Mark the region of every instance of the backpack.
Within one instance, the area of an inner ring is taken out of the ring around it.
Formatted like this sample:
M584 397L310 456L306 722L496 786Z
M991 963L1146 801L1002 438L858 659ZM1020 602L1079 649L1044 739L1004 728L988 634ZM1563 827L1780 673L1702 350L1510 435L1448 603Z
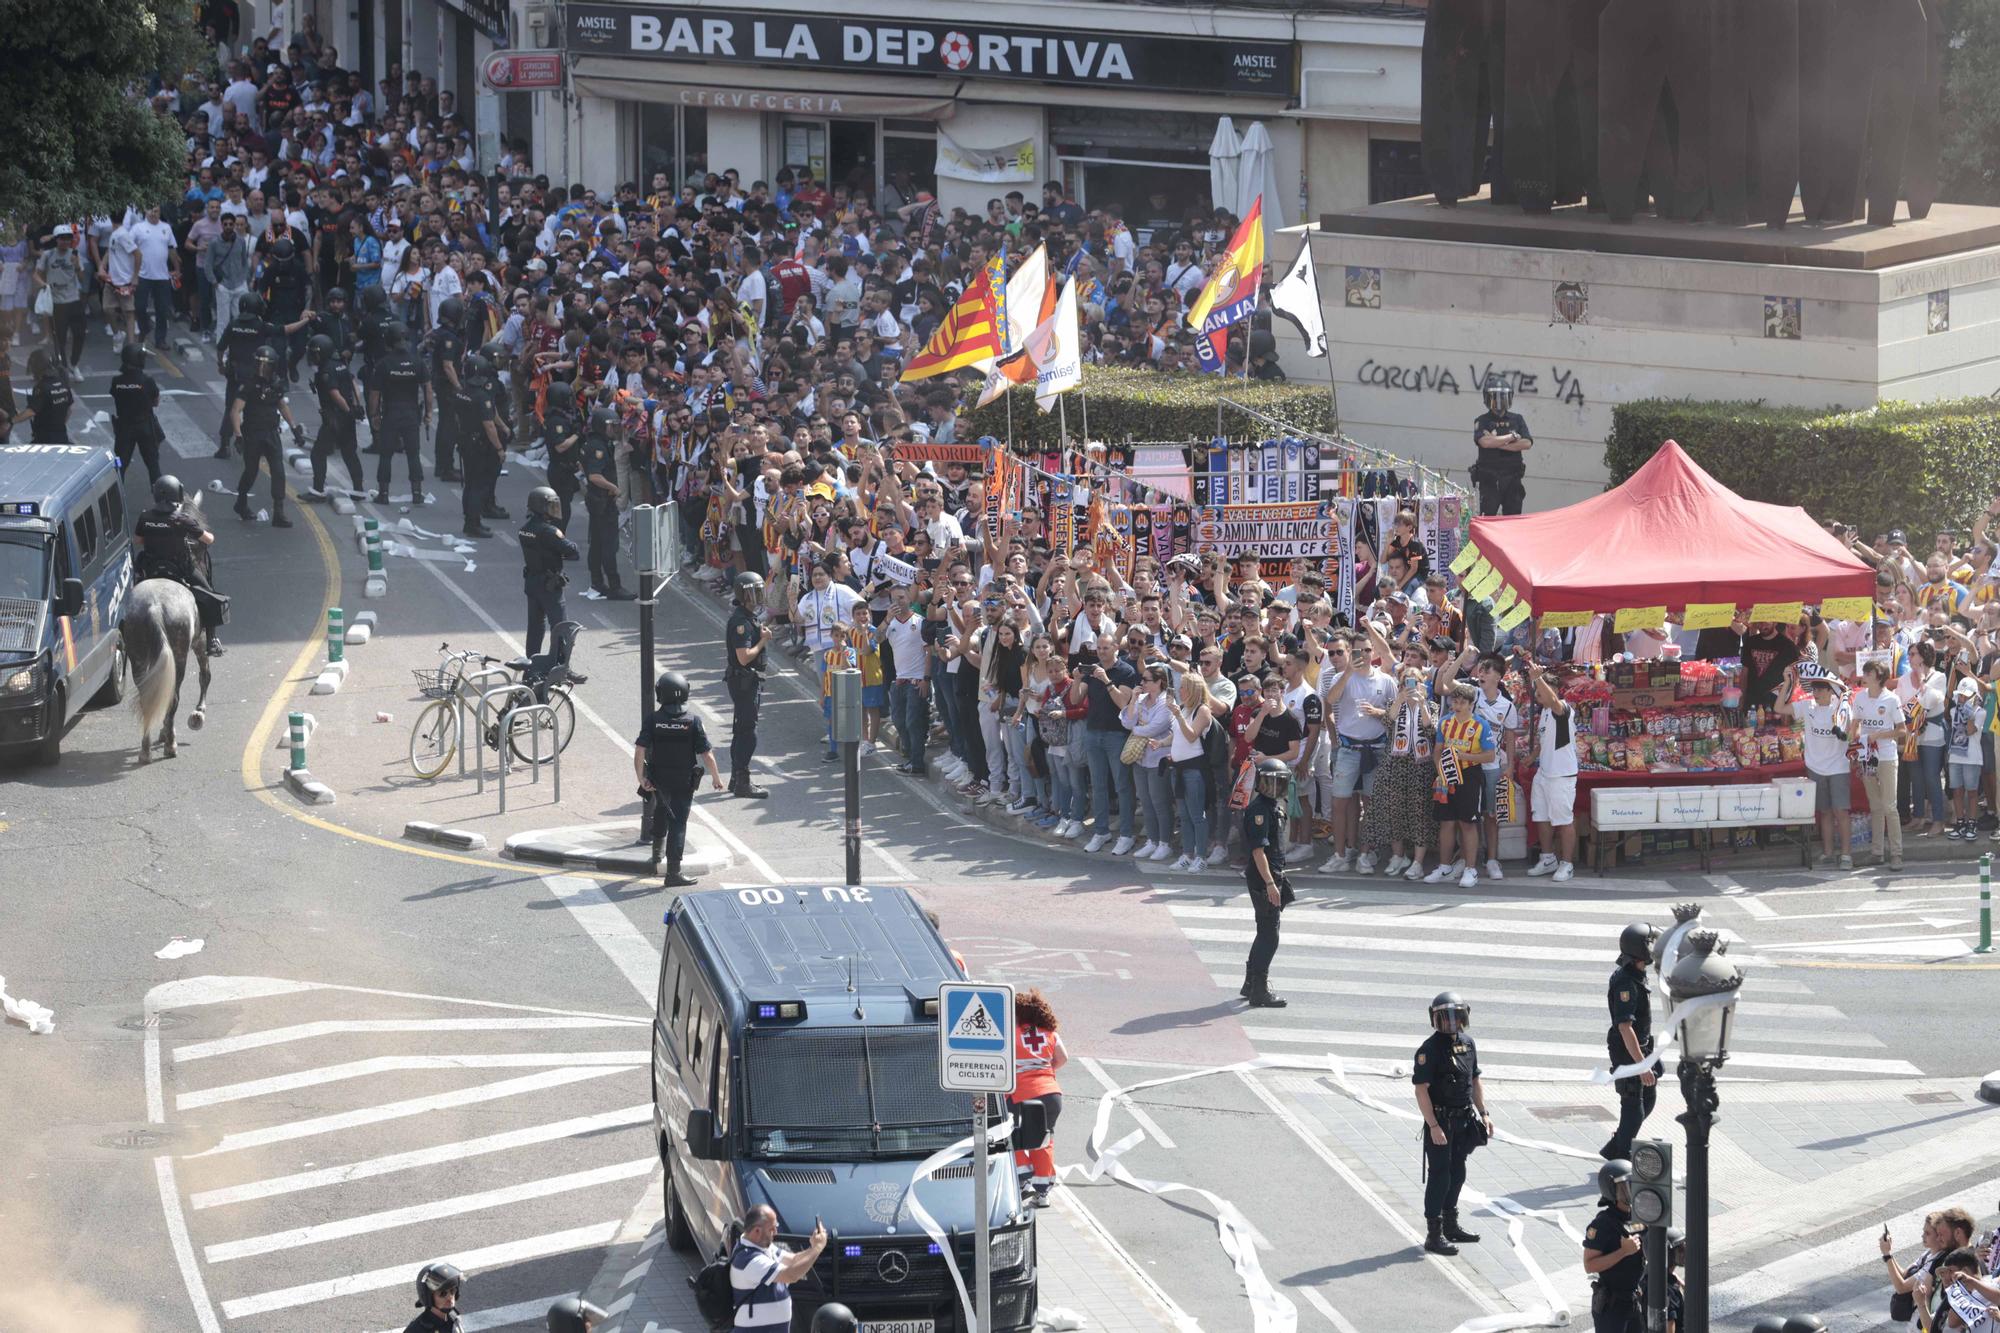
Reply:
M1219 719L1212 715L1210 726L1203 732L1202 741L1204 763L1210 773L1218 776L1227 774L1230 749L1230 740L1226 729Z
M737 1309L763 1299L772 1284L768 1279L750 1292L740 1294L733 1288L732 1273L733 1247L723 1251L687 1279L699 1312L715 1330L731 1327Z

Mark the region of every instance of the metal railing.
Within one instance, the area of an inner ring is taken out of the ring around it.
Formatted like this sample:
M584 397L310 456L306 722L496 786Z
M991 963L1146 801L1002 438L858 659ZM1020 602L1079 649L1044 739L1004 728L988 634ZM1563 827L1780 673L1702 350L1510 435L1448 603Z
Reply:
M498 812L504 815L507 807L507 776L512 766L512 750L517 726L525 718L530 734L530 784L539 784L542 765L542 737L546 731L550 745L553 801L559 805L561 798L561 746L555 709L549 703L516 704L501 715L500 723L502 747L499 768L499 789Z

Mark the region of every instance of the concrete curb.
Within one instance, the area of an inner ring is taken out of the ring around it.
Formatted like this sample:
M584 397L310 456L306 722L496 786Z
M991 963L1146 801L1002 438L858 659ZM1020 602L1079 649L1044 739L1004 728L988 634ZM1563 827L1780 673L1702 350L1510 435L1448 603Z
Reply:
M286 787L298 798L311 805L333 805L337 797L331 788L313 778L308 769L287 769L284 778Z
M1979 1098L1983 1101L1993 1104L2000 1105L2000 1070L1986 1076L1982 1081L1978 1093Z
M350 619L344 637L344 642L351 646L365 645L370 642L378 625L378 613L372 610L356 612Z
M608 874L649 878L660 873L660 867L651 860L649 847L637 844L639 821L633 820L593 825L531 830L506 838L501 855L532 864L599 871ZM733 862L733 853L699 827L691 824L682 866L684 873L698 880L716 874Z
M313 683L310 693L315 696L334 694L338 692L349 674L350 664L344 659L325 664Z
M305 739L309 745L317 725L315 714L307 712L302 714ZM288 751L292 744L289 726L280 731L274 748L279 751Z
M405 824L403 834L404 838L462 850L486 850L489 845L485 835L465 830L441 827L433 823L422 821L410 821Z

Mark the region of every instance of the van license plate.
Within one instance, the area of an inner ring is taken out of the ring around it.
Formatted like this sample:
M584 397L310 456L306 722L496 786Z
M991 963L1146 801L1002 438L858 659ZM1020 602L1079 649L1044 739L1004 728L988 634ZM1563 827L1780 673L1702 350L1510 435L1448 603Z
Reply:
M896 1320L869 1320L861 1322L859 1333L935 1333L936 1325L933 1318L916 1318Z

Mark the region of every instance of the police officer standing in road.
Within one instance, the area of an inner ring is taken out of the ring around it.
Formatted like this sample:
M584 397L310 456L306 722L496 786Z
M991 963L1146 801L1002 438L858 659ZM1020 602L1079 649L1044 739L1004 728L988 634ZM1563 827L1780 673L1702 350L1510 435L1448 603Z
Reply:
M271 479L272 513L271 526L286 529L293 525L283 509L286 496L285 468L277 430L280 416L291 428L296 439L299 432L285 393L279 352L266 344L256 349L252 379L240 386L229 410L228 433L240 440L245 465L237 483L235 512L244 520L254 519L248 496L257 479L260 464L268 467Z
M68 443L67 420L76 397L63 364L45 349L37 348L29 355L29 371L33 381L23 412L15 417L26 415L30 421L30 441L34 443Z
M280 236L272 245L262 271L263 296L272 322L285 326L286 345L283 358L286 376L291 383L298 382L298 367L305 350L304 342L296 336L303 327L312 296L311 273L305 257L290 236Z
M557 381L548 385L542 435L547 457L547 474L549 483L559 498L561 523L565 531L570 526L574 499L580 487L579 466L582 428L574 409L574 387L567 382Z
M367 389L376 383L376 369L385 354L388 328L393 324L400 328L406 328L388 308L387 294L379 284L361 289L356 326L356 339L361 357L360 383ZM386 452L381 436L381 426L372 404L369 409L372 437L366 453L378 455Z
M728 789L733 796L764 800L769 792L753 784L751 778L761 697L771 636L758 617L766 586L763 577L746 570L734 576L735 605L725 631L726 654L725 681L732 702L731 773Z
M203 561L196 560L195 549L213 544L213 534L184 507L185 489L176 476L160 476L152 485L153 507L140 516L133 535L135 578L165 578L182 583L194 595L206 636L208 657L221 657L224 651L217 633L226 616L227 600L214 591Z
M1247 855L1246 878L1257 930L1246 963L1246 977L1239 993L1254 1008L1284 1008L1288 1003L1270 990L1268 972L1279 945L1279 925L1282 908L1293 900L1293 892L1284 873L1285 803L1292 777L1288 764L1269 755L1257 761L1254 780L1255 792L1243 814L1243 830Z
M462 298L447 297L440 305L436 325L428 337L428 341L438 413L434 450L434 473L439 481L456 482L463 479L454 455L463 431L458 415L460 380L460 362L464 352L462 329L464 310Z
M1485 1103L1475 1043L1469 1034L1470 1006L1454 992L1442 992L1431 1001L1429 1012L1433 1031L1415 1053L1412 1076L1416 1101L1424 1120L1423 1151L1426 1172L1425 1211L1427 1230L1424 1250L1446 1256L1458 1254L1457 1244L1477 1242L1480 1236L1459 1226L1458 1205L1470 1152L1489 1141L1494 1127Z
M686 679L675 671L663 672L654 683L657 711L649 729L635 740L634 762L642 796L654 801L652 844L654 863L659 864L663 841L666 860L663 883L666 888L688 887L697 882L681 873L687 825L700 766L705 766L716 791L725 788L711 745L700 720L685 710L690 691Z
M1598 1171L1601 1209L1586 1229L1583 1245L1585 1273L1595 1278L1591 1303L1594 1333L1641 1333L1644 1325L1643 1309L1639 1297L1644 1271L1640 1237L1631 1223L1630 1204L1631 1163L1625 1159L1609 1160Z
M560 1299L551 1306L546 1315L546 1333L592 1333L608 1316L604 1310L579 1297L571 1296Z
M357 448L357 424L362 409L353 376L332 337L320 331L308 339L308 355L313 368L312 383L321 413L321 426L311 451L311 496L324 499L329 457L338 452L349 474L349 487L357 492L367 487Z
M528 601L527 655L532 657L540 652L545 632L567 619L562 590L569 582L562 563L579 559L579 549L556 523L555 512L559 502L555 490L543 485L530 491L526 503L529 517L518 535L523 561L524 592Z
M618 416L611 408L602 406L591 409L589 434L584 442L581 462L587 515L589 520L587 565L594 599L633 600L636 594L621 587L617 567L618 486L615 433L618 428Z
M426 1265L419 1273L416 1280L418 1314L406 1327L404 1333L460 1333L463 1327L457 1309L459 1296L464 1283L463 1273L452 1264L440 1262Z
M128 341L120 352L120 372L111 382L110 390L114 405L114 447L121 471L127 470L135 450L144 462L150 483L157 483L162 477L159 448L163 434L155 412L161 397L158 384L145 370L145 347L135 338Z
M253 292L241 298L235 317L219 337L217 347L218 367L226 374L225 401L235 402L241 389L254 376L256 351L261 345L277 349L286 338L304 328L314 319L311 311L305 312L294 322L281 327L267 318L265 297ZM237 434L226 411L216 458L228 458Z
M506 519L512 516L497 505L495 494L505 448L500 426L492 364L482 354L469 356L459 379L455 412L459 432L458 447L461 457L463 478L462 499L463 532L468 537L482 538L494 535L482 523L485 518Z
M375 503L387 503L394 459L399 453L406 458L413 503L430 503L423 490L424 477L421 456L421 424L431 416L429 389L419 365L409 349L405 327L398 321L384 330L382 358L370 383L370 408L381 456L377 465Z
M1657 930L1646 923L1632 923L1621 931L1618 962L1609 980L1607 996L1611 1025L1606 1036L1608 1052L1613 1069L1637 1064L1653 1051L1651 1004L1646 975ZM1640 1075L1615 1080L1620 1099L1620 1116L1616 1131L1599 1152L1607 1160L1629 1158L1633 1140L1657 1101L1656 1073L1650 1068Z

